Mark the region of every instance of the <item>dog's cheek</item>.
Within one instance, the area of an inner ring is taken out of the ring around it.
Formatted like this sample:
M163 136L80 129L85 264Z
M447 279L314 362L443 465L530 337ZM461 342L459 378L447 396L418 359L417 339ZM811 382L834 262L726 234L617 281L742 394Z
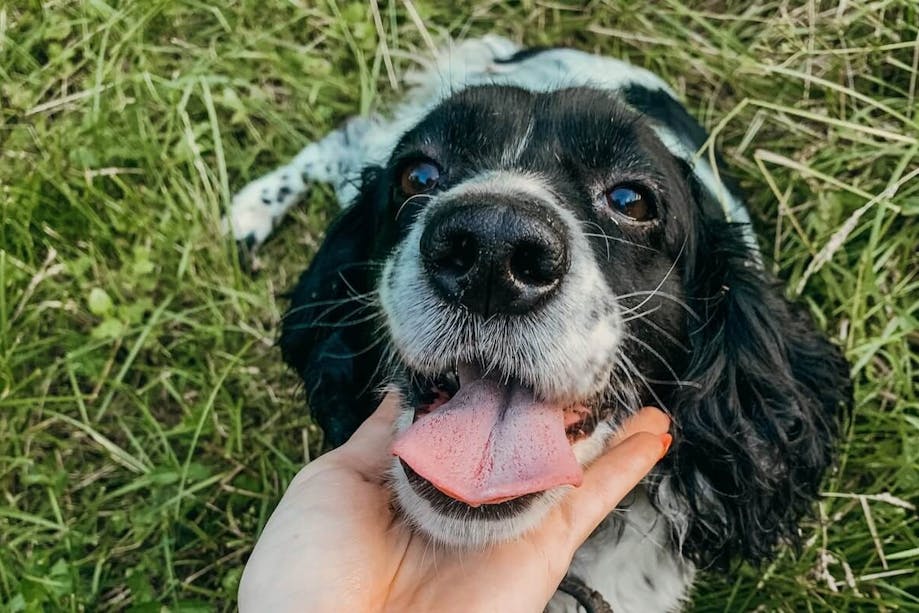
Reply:
M420 254L417 246L420 239L419 224L417 220L412 230L401 243L395 247L386 260L380 285L380 302L387 324L388 329L397 347L404 352L415 353L419 348L414 346L417 341L419 322L413 321L411 314L417 311L417 302L420 296L424 296Z
M406 304L407 296L406 286L411 284L410 276L412 265L404 255L404 244L396 247L386 260L379 289L380 304L385 318L387 328L395 345L403 350L406 340L404 314L409 311L408 304Z
M598 458L602 454L606 447L607 442L613 434L614 430L612 426L607 422L603 422L597 425L593 433L589 436L573 445L572 449L579 463L585 466L591 463Z

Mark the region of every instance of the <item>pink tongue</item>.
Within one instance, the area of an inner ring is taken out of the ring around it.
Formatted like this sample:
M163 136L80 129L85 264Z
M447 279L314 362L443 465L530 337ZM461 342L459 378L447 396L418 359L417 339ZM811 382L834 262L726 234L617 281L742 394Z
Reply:
M489 379L479 379L465 383L451 400L434 411L421 417L396 440L393 451L417 473L447 495L473 506L492 504L565 484L579 486L582 480L582 470L573 453L565 432L564 412L561 407L537 402L528 391L518 387L508 389Z

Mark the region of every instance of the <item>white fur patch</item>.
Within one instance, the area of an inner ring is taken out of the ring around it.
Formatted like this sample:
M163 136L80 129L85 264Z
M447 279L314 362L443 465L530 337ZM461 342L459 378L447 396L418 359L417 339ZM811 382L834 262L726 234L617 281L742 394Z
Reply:
M627 498L623 507L612 514L576 553L569 572L582 580L592 589L599 591L615 612L663 612L679 610L685 602L695 574L693 565L672 554L668 545L669 525L650 504L643 488L638 486ZM545 611L555 613L580 611L573 599L558 592Z

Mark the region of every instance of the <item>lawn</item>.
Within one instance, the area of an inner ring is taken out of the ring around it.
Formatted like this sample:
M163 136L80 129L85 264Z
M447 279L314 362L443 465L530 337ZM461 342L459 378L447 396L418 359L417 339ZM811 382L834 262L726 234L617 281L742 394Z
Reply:
M355 113L377 109L399 94L398 74L443 39L496 32L532 45L567 45L628 59L667 78L710 131L747 193L763 251L791 297L803 302L851 361L857 402L813 521L802 526L801 551L786 549L763 568L740 567L729 576L703 575L690 608L696 611L919 610L919 524L915 510L919 481L919 13L915 0L824 2L657 2L525 0L448 3L431 0L323 1L228 1L6 0L0 11L0 610L229 610L252 542L295 470L321 450L321 433L310 421L296 377L282 366L274 341L285 290L307 263L335 210L331 190L317 187L263 250L258 274L239 267L232 242L220 236L220 219L231 193Z

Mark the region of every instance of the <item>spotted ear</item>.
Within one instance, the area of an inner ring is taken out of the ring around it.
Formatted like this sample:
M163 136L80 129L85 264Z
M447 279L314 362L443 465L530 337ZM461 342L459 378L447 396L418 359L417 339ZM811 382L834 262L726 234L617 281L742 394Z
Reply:
M777 542L798 540L797 523L810 509L826 469L831 463L842 407L851 407L852 395L848 367L840 352L819 333L807 312L784 299L781 286L754 262L756 254L741 225L703 219L697 246L686 265L687 296L698 317L690 327L691 357L684 379L693 382L677 393L671 404L676 434L668 462L674 492L689 508L683 551L702 566L724 566L737 556L755 563L770 557Z
M375 301L372 296L376 281L376 267L373 263L377 241L376 203L378 199L379 183L376 172L372 169L365 172L358 198L334 220L328 230L320 248L292 291L287 294L291 304L283 318L279 344L284 360L303 378L312 416L323 429L326 443L335 446L344 443L375 407L379 368L382 357L380 344L375 344L371 334L377 318Z

